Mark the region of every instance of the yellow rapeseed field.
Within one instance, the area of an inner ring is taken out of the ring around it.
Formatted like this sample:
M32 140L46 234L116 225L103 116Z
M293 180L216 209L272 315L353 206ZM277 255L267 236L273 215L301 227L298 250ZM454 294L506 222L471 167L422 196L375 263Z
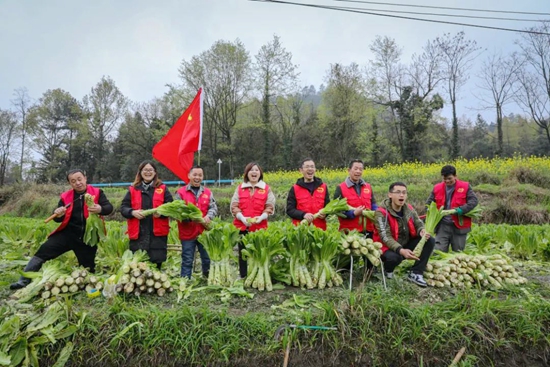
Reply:
M550 157L537 157L533 156L527 157L516 156L512 158L476 159L469 160L459 159L454 161L437 163L428 163L412 162L400 164L386 164L381 167L366 167L363 176L365 180L376 185L388 184L395 181L402 181L406 183L431 182L439 180L441 167L449 163L456 167L458 175L461 179L467 180L471 177L483 173L492 175L501 179L505 178L511 170L520 167L526 167L539 172L550 172ZM265 172L264 179L267 183L277 186L291 186L301 176L298 170L288 171ZM332 184L336 184L343 181L347 176L347 169L319 169L315 174L326 182Z

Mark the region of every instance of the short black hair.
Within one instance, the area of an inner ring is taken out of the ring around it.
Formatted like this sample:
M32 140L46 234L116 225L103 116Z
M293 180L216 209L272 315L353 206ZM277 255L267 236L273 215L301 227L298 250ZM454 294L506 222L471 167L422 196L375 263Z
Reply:
M67 172L66 176L68 183L69 181L69 176L74 174L77 173L82 173L86 178L86 173L83 169L75 168L77 169L72 169Z
M348 169L351 169L354 163L361 163L363 166L364 168L364 162L360 159L353 159L349 162Z
M190 172L194 169L203 169L203 171L204 171L203 167L199 165L194 165L190 168L189 172Z
M300 163L299 168L302 168L305 162L310 161L314 162L314 160L312 158L308 157L304 158Z
M395 182L391 184L390 184L389 188L389 192L393 192L392 191L395 186L402 186L406 188L408 186L405 183L401 182Z
M441 175L445 177L445 176L454 175L456 176L457 172L455 167L451 165L445 165L441 170Z

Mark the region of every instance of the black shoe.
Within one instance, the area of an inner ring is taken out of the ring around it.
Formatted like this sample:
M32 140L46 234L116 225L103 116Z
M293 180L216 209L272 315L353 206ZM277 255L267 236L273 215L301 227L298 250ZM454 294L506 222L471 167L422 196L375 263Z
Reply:
M21 289L25 287L30 283L31 279L23 277L22 277L16 282L11 284L10 286L10 290L16 290Z

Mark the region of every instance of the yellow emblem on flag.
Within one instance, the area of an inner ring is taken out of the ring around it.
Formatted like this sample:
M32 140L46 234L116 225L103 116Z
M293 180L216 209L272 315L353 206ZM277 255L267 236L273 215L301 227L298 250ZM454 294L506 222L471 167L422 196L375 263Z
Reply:
M191 113L188 117L188 121L191 121L192 120L192 116Z

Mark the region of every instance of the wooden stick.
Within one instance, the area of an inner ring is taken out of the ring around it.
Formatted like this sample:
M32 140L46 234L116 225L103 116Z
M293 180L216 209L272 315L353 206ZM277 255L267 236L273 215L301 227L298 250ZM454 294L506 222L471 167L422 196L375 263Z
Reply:
M449 367L455 366L459 361L465 352L466 348L464 347L462 347L456 355Z
M57 214L55 213L53 214L44 220L44 223L47 223L52 220L56 217L57 217Z
M287 367L288 366L290 350L291 342L290 336L287 343L287 345L284 358L283 367Z

